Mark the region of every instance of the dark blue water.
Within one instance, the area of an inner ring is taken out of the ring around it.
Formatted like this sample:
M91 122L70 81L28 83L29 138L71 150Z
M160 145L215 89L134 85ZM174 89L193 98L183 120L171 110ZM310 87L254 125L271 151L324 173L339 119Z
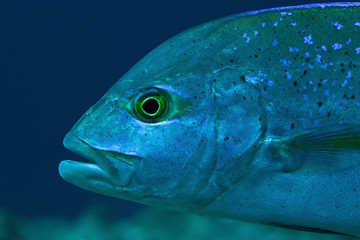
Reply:
M200 0L169 0L150 1L146 0L118 1L113 0L95 1L47 1L43 0L25 1L1 0L0 5L0 71L1 111L0 124L1 128L0 143L1 154L0 181L0 208L26 216L49 215L68 217L75 216L91 205L99 203L109 205L116 213L128 215L143 208L140 205L91 193L64 182L59 176L57 168L60 161L64 159L80 159L62 146L62 140L66 133L87 109L95 103L126 71L152 49L175 34L192 26L214 19L243 11L290 5L307 4L315 1L282 1Z

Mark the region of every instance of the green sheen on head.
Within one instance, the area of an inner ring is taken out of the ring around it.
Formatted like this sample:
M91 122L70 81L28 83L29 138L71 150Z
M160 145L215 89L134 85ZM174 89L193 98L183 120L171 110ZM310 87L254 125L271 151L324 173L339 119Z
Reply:
M257 106L257 93L252 86L243 81L238 73L218 67L217 50L211 44L220 41L212 33L226 20L222 19L189 30L169 40L151 52L118 81L98 103L86 112L65 138L64 143L67 148L89 159L91 163L65 161L60 164L60 174L67 181L94 192L153 205L162 205L179 209L195 209L213 200L234 182L243 175L250 160L252 145L257 142L261 133L260 110ZM236 77L229 84L236 82L239 94L235 94L226 81L221 79L232 78L234 73ZM235 121L239 123L237 129L229 129L225 127ZM220 109L228 109L229 113L221 113ZM233 162L233 156L238 156L238 160Z

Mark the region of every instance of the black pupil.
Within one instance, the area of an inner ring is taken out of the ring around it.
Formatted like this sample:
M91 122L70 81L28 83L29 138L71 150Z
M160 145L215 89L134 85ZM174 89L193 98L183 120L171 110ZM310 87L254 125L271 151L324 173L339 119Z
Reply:
M159 103L156 99L152 98L147 99L143 104L142 107L144 111L148 114L155 114L159 109Z

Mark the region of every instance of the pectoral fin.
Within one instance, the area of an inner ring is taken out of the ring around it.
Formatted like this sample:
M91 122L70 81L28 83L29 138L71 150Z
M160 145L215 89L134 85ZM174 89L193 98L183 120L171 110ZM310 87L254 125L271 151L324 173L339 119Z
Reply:
M293 171L299 169L305 169L308 171L321 171L333 169L337 169L349 167L355 164L360 164L360 125L339 125L337 126L333 126L308 130L297 134L285 140L281 139L274 141L275 146L277 146L275 153L281 167L284 171Z
M294 136L291 140L291 144L295 147L309 151L318 151L331 153L355 149L356 150L360 150L360 125L347 125L343 126L341 125L339 126L335 126L323 128L309 130Z

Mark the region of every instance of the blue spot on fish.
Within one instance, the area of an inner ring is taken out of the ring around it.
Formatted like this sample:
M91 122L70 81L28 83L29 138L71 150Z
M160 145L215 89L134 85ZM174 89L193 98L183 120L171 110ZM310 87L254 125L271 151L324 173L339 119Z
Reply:
M274 47L278 45L280 43L275 39L272 44L273 46Z
M289 52L299 52L299 49L295 47L289 47Z
M344 27L338 22L334 22L336 23L331 23L332 25L336 27L337 30L340 30Z
M341 49L343 47L342 44L338 43L334 43L332 46L332 47L335 51Z
M360 47L359 47L354 50L357 52L355 53L360 54Z
M304 37L304 43L310 45L314 44L313 43L312 39L312 35L311 34L309 35Z

